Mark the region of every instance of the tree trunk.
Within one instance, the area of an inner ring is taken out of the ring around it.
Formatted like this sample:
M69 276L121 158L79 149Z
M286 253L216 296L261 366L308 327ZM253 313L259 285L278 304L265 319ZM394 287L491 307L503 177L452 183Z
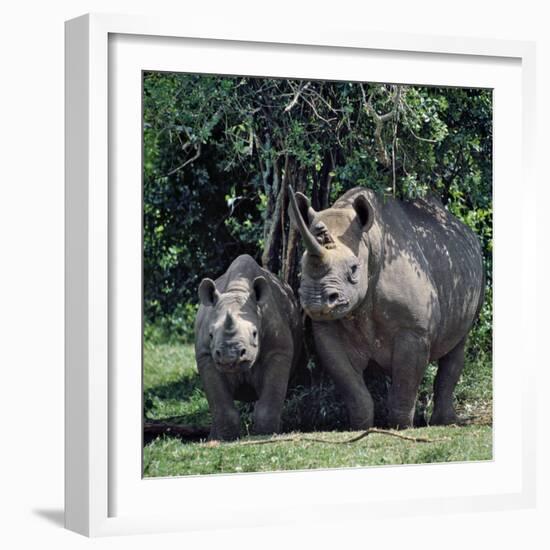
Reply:
M277 197L279 177L279 168L278 159L275 159L271 165L270 169L267 169L263 176L264 185L264 189L267 199L265 214L264 231L264 243L266 243L268 239L271 227L273 214L275 207Z
M319 174L315 169L312 174L312 181L311 204L313 209L317 211L321 209L320 203L321 204L319 195L320 191L320 179Z
M285 196L284 189L286 177L285 176L288 172L288 154L285 158L285 166L281 179L281 173L280 164L277 160L274 165L274 183L272 189L272 195L274 202L274 208L270 221L268 215L265 222L270 224L266 229L267 236L264 241L264 251L262 257L262 264L264 268L277 275L281 272L282 267L281 262L282 258L281 253L283 234L282 228L283 204Z
M325 154L325 156L320 176L319 189L319 209L323 210L329 207L332 175L335 165L335 157L331 150Z

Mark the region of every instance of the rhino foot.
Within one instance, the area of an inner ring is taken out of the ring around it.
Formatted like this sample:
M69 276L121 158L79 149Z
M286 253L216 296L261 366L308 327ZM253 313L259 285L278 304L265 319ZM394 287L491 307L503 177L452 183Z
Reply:
M228 441L238 439L240 432L240 423L239 414L236 409L229 409L215 415L211 428L208 440L219 440Z
M414 423L414 412L409 412L403 413L395 411L390 411L388 421L390 427L396 429L405 429L413 427Z
M430 419L430 425L447 425L460 424L459 418L454 410L449 411L434 411Z
M273 406L269 404L258 402L255 407L254 412L254 420L252 430L252 435L268 435L280 432L280 422L282 403L278 406Z

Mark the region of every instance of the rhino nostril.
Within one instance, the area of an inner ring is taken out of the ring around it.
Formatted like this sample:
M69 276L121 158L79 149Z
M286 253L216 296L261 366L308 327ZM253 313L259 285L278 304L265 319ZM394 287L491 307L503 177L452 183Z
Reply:
M246 352L247 351L243 348L240 353L240 357L243 358L245 356Z
M329 304L334 304L339 298L339 293L335 292L331 293L330 293L327 298Z

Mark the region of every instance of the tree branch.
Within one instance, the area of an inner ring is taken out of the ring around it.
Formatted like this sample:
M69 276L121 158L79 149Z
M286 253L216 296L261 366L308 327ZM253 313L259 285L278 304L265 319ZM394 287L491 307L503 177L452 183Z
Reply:
M300 87L296 92L293 98L289 104L285 107L284 112L289 112L296 104L301 94L309 87L311 83L307 82L304 86Z
M194 156L189 159L188 159L183 163L166 174L165 177L166 177L170 176L183 169L184 167L193 162L199 158L201 154L201 143L199 143Z
M413 131L411 127L407 126L407 127L410 132L417 140L429 143L435 144L439 143L438 140L425 138L419 136Z
M370 97L367 101L365 90L361 82L360 87L362 95L364 110L373 118L375 125L375 130L374 135L377 148L377 155L380 163L387 168L391 163L382 139L382 130L385 122L394 116L394 112L393 110L383 115L378 114L372 105Z

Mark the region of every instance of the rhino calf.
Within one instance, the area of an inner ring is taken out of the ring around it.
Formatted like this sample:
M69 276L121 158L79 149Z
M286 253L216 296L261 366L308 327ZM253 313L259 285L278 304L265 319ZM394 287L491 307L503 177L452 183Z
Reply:
M213 418L209 439L231 440L239 436L240 419L234 400L256 401L253 416L253 434L277 433L280 428L281 413L289 379L303 357L302 323L299 308L290 287L262 268L249 255L241 255L234 260L226 272L215 281L205 277L199 287L200 304L195 325L195 354L199 372Z
M373 422L373 400L363 380L362 372L373 361L393 380L388 397L389 423L397 427L412 426L417 391L429 361L438 361L439 366L434 388L434 407L431 424L451 424L457 421L453 403L453 391L463 369L465 341L483 301L484 281L481 247L476 235L455 217L436 199L405 201L381 197L364 188L354 188L340 197L331 208L316 212L303 194L289 192L291 216L305 244L299 294L303 308L311 318L316 351L322 365L332 377L346 403L352 429L369 428Z

